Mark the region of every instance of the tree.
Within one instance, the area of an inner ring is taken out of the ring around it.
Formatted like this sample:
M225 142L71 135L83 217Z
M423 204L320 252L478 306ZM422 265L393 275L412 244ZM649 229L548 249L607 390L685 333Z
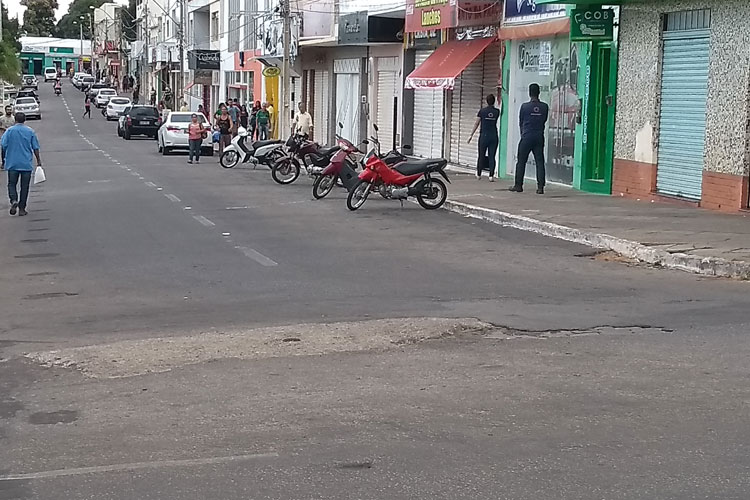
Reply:
M2 40L0 40L0 79L12 83L17 83L20 69L17 54L22 48L18 40L19 32L19 22L17 18L9 19L8 11L3 4L1 13L3 30L2 35Z
M27 35L32 36L52 36L55 31L55 10L58 6L57 0L21 0L21 4L27 8L24 13L23 22L23 28Z
M55 32L57 37L66 38L78 38L80 34L79 26L72 21L81 22L80 17L84 16L83 26L84 28L83 34L84 38L90 39L91 35L90 16L92 12L91 7L99 8L106 0L74 0L70 5L67 13L63 15L57 24Z

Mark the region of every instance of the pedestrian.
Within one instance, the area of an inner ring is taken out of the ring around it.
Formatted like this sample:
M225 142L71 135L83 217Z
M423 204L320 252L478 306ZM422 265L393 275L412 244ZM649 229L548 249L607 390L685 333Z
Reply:
M545 142L545 125L548 119L549 109L548 105L540 100L540 86L533 82L529 87L530 101L522 104L519 115L519 123L521 134L521 138L518 145L517 162L515 174L515 184L509 190L515 192L523 192L523 187L526 165L529 155L533 152L536 165L537 194L544 194L544 189L546 182L546 176L544 150Z
M239 118L240 126L244 128L246 131L248 128L248 124L249 114L246 105L243 104L240 108L239 114Z
M293 125L292 132L309 138L312 134L313 128L313 123L312 118L309 112L307 112L305 104L301 101L298 105L299 113L294 118L292 124Z
M187 103L184 101L183 100L180 109L181 112L188 112L189 110Z
M128 80L127 75L123 75L122 80L122 87L123 91L127 91L128 89Z
M276 122L275 117L275 109L272 102L270 100L265 107L267 111L269 116L268 135L269 140L273 136L275 136L275 130L274 126Z
M257 113L261 108L260 101L255 101L252 108L250 112L250 118L249 122L250 128L250 136L252 140L256 140L257 136L256 135L258 131L257 122Z
M85 101L84 104L85 110L83 115L82 118L85 118L87 115L90 120L91 118L91 99L88 93L87 93L85 97Z
M227 110L232 120L232 128L231 132L232 136L236 136L238 129L239 109L237 105L236 98L235 100L229 99L227 104L228 108Z
M0 117L0 139L9 128L15 125L15 118L12 113L13 107L9 105L5 107L5 114ZM0 170L5 170L5 151L6 150L2 149L2 162L0 165Z
M256 122L258 129L258 140L268 140L271 121L270 114L268 110L267 103L263 103L262 107L257 111L256 116Z
M15 116L15 125L11 126L3 135L0 144L5 155L8 174L8 192L10 203L10 215L14 215L18 212L19 217L27 215L26 211L29 189L32 172L32 153L36 158L38 167L42 165L40 156L38 139L34 131L29 127L25 125L25 114L19 111ZM19 180L20 182L20 198L18 191Z
M194 158L196 163L200 163L200 156L203 139L205 138L207 133L204 128L202 121L199 121L199 116L196 112L191 115L191 121L188 126L189 152L189 158L188 163L192 164Z
M219 155L223 154L224 147L231 144L232 136L233 122L231 116L228 111L227 106L222 104L218 118L216 120L216 127L220 134L219 145Z
M489 171L489 178L490 182L494 182L497 149L499 142L499 136L497 126L497 122L501 112L495 106L495 95L489 94L486 98L487 106L481 109L478 113L473 129L467 142L470 143L477 129L480 128L480 132L476 179L481 179L481 175L485 162Z
M203 115L208 122L210 122L210 118L206 112L202 104L199 104L198 107L198 113Z
M133 89L132 94L132 98L133 104L136 104L136 106L139 102L139 87L136 85Z

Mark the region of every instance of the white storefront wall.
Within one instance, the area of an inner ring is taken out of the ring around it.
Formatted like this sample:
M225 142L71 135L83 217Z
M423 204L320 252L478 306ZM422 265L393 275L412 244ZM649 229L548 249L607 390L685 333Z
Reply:
M443 145L444 125L443 120L444 90L416 89L414 93L414 109L413 118L414 126L412 147L414 155L428 158L441 157L443 153ZM415 57L415 67L419 67L435 50L417 50Z
M377 124L379 129L378 135L383 152L400 147L401 139L401 115L403 92L402 57L403 53L402 46L388 46L372 48L370 62L371 71L368 71L370 102L369 112L370 134L374 131L373 124Z
M360 119L360 81L361 59L356 57L349 59L334 59L334 66L336 101L336 123L344 124L340 134L344 137L355 143L359 141L360 133L359 127Z

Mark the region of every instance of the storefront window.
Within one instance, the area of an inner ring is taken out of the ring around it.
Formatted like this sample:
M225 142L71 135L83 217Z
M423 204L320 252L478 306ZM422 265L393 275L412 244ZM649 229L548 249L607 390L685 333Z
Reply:
M575 148L575 136L576 116L578 108L577 81L578 62L575 43L571 45L567 37L514 41L512 45L509 99L509 122L507 170L509 174L514 173L517 159L517 147L520 136L518 116L521 105L528 100L528 86L535 82L541 86L541 100L549 104L549 118L546 131L546 148L547 180L572 185ZM526 171L529 178L535 178L534 159L531 155Z

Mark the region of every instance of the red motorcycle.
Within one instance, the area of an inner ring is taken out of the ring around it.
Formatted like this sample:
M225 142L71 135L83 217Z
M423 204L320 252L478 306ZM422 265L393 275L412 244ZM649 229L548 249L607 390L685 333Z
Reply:
M286 143L287 149L287 154L276 162L272 167L272 176L275 181L280 184L290 184L297 180L301 172L301 162L309 176L314 176L319 175L330 162L334 154L339 151L340 146L338 145L328 148L322 147L317 143L309 140L306 135L293 134Z
M376 154L367 159L364 170L358 176L359 180L355 186L351 189L347 198L347 207L353 211L361 207L365 202L371 192L376 191L384 198L397 199L402 202L410 196L416 197L419 204L426 209L436 209L441 207L447 199L447 185L433 174L440 174L449 184L450 182L444 170L448 161L444 159L407 159L392 166L388 165L386 159Z

